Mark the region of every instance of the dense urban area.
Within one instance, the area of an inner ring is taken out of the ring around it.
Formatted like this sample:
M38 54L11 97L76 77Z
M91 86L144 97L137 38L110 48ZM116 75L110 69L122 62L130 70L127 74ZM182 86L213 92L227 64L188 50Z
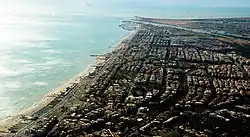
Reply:
M137 137L141 136L176 137L180 136L215 137L227 137L225 136L239 137L250 136L250 110L249 106L250 84L250 61L242 51L242 46L235 43L231 43L220 40L216 37L207 35L160 25L138 23L135 32L127 39L122 42L112 53L108 53L102 56L102 62L96 64L96 70L88 76L83 78L81 82L68 88L45 108L37 113L29 119L26 119L27 123L20 123L10 129L10 136L45 137L75 137L79 136L94 137Z

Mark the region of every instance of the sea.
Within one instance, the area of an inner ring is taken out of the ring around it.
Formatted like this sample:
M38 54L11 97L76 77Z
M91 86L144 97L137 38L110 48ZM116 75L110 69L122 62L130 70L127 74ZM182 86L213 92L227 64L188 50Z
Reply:
M136 1L128 0L108 0L104 1L96 0L73 0L69 1L55 0L12 0L8 1L0 0L0 120L17 114L22 110L30 106L34 103L42 99L44 95L48 93L74 76L85 69L88 65L94 62L94 58L89 56L92 54L103 54L112 50L120 39L128 35L128 31L123 30L119 26L123 20L128 20L136 16L164 18L207 18L230 17L243 17L250 16L250 8L231 8L188 6L175 6L162 2L162 3L155 0Z

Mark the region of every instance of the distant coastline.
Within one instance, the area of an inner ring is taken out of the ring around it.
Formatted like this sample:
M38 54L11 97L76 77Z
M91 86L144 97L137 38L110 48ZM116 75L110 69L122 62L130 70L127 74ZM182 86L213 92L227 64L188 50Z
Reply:
M233 28L228 28L226 32L222 29L217 29L224 24L226 24L230 25L231 20L232 21L240 21L241 23L245 23L245 27L250 25L250 16L246 17L241 17L229 18L231 17L225 18L210 18L204 19L206 18L194 19L166 19L156 18L144 17L136 16L134 20L133 18L132 20L141 22L156 23L156 24L169 25L176 28L193 31L195 32L207 34L222 37L228 38L230 39L231 37L231 42L241 43L245 44L250 45L250 41L249 43L250 37L250 30L246 30L242 29L237 32L232 32L234 31L229 29L235 29ZM212 22L219 22L218 26L210 26L204 23L210 23ZM240 31L245 31L244 34ZM227 27L226 25L223 26ZM203 23L202 25L200 24Z

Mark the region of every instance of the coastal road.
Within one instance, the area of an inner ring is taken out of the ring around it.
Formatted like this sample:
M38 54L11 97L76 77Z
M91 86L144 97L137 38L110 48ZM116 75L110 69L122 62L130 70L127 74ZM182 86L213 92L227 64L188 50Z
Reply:
M24 133L25 130L30 128L31 126L35 125L38 121L52 113L56 111L55 110L59 109L62 106L72 97L77 90L83 86L82 80L81 82L75 85L75 87L69 90L69 94L62 99L62 101L58 102L55 106L46 112L42 113L37 120L30 122L29 124L22 128L17 132L13 135L13 134L9 136L22 137L23 137Z
M24 135L25 130L30 128L34 125L37 124L38 121L45 117L54 112L61 107L75 94L78 89L82 87L84 83L82 82L84 81L81 81L77 84L76 84L74 88L70 89L68 95L67 95L59 102L52 108L47 111L43 112L40 115L39 113L39 118L36 120L29 123L29 124L22 128L17 132L13 135L13 134L9 136L14 136L19 137L23 135ZM107 64L107 63L114 62L116 59L117 58L116 55L112 54L110 58L107 60L106 61L104 66L108 65ZM119 45L126 40L131 40L133 37L138 31L139 30L135 30L135 32L134 32L129 36L123 40L117 45ZM100 77L102 73L100 73L92 80L93 82L95 81ZM119 49L115 50L119 52ZM127 44L126 42L125 44Z

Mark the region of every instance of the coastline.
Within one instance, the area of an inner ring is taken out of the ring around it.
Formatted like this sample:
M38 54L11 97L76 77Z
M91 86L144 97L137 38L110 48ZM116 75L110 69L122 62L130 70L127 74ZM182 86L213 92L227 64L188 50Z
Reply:
M79 73L69 80L63 84L58 86L58 87L53 90L45 95L43 98L29 107L22 110L22 111L15 115L7 118L0 121L0 133L4 133L8 132L8 128L9 128L22 121L23 120L19 117L23 115L26 116L30 116L34 114L46 106L57 97L62 93L63 89L64 89L71 86L72 84L81 82L80 81L80 78L88 76L91 73L95 71L95 67L96 63L95 63L88 65L88 66L84 71Z
M60 85L56 88L50 92L43 96L43 98L37 102L33 104L29 107L24 109L20 112L17 114L6 118L0 121L0 137L2 133L3 134L7 134L9 128L23 121L24 120L20 117L23 116L31 116L33 115L45 107L57 97L62 93L65 88L69 87L75 83L76 84L80 82L80 79L86 77L91 73L95 71L95 66L97 66L99 64L103 63L103 60L101 56L97 56L94 63L88 65L86 69L79 73L69 80L64 83L65 84ZM130 39L137 31L135 30L128 33L128 34L116 42L115 43L113 47L112 45L111 51L107 51L106 53L110 53L123 47L124 46L123 41Z
M55 103L57 107L41 112L38 119L31 122L26 126L13 131L13 136L37 136L41 137L50 136L145 136L169 136L173 135L184 136L217 136L224 135L247 136L248 132L248 126L242 129L240 125L247 125L247 107L248 103L240 99L246 98L249 87L247 84L250 81L248 71L250 67L249 58L244 57L234 44L225 43L217 40L217 37L207 35L205 36L197 32L193 33L183 29L174 28L167 26L148 24L142 24L138 31L128 37L116 46L112 46L113 51L104 55L96 56L97 61L102 61L101 67L96 69L93 75L85 80L81 80L78 86L73 86L72 92L62 98L60 103ZM84 88L78 88L82 83ZM234 125L229 127L224 123ZM203 125L200 129L201 122Z

